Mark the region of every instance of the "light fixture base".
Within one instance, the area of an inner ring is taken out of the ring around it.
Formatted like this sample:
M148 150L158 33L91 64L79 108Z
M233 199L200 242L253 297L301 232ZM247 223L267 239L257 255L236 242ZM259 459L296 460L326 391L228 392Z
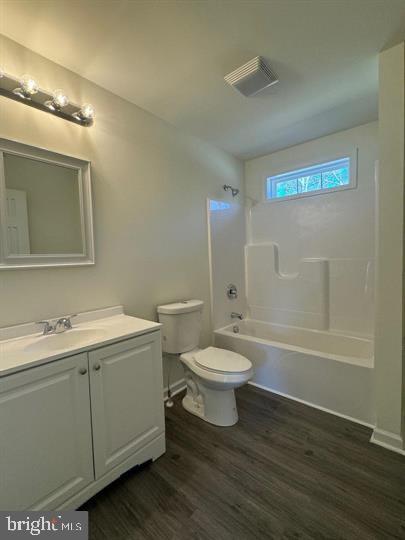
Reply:
M27 100L31 100L31 95L25 92L24 91L22 88L18 87L13 90L13 92L14 94L22 99Z

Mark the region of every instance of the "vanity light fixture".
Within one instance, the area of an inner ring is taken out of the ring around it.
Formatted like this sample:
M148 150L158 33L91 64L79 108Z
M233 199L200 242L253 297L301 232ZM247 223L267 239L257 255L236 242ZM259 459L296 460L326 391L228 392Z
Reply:
M95 115L95 108L89 103L79 105L72 103L62 89L57 89L52 92L49 92L40 88L36 80L32 76L25 74L20 79L6 73L0 68L0 95L6 97L60 117L71 122L84 126L92 126Z

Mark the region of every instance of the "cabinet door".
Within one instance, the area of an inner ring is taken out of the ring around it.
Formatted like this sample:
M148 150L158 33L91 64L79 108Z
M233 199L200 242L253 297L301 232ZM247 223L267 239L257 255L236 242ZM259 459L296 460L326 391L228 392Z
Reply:
M87 354L79 354L0 379L0 509L9 510L34 509L32 510L55 509L64 501L91 482L94 478L92 450L88 366Z
M127 458L164 431L163 387L162 378L162 364L160 338L160 332L153 332L149 334L134 338L90 352L89 358L95 471L98 478Z

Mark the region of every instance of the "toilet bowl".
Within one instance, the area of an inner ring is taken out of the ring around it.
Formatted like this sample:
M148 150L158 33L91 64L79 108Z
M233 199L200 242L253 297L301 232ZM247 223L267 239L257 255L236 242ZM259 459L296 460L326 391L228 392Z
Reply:
M234 389L244 385L253 375L253 370L251 362L243 356L228 350L211 347L199 350L198 345L201 327L201 317L203 304L202 300L187 300L157 307L159 321L162 323L162 344L163 352L171 354L178 354L184 367L187 392L182 402L184 408L189 412L212 424L219 426L230 426L235 424L238 420Z
M182 401L183 407L189 412L212 424L219 426L231 426L238 422L238 415L235 398L234 389L244 385L253 375L252 364L248 359L236 353L226 350L212 347L202 350L197 348L180 356L181 361L184 367L187 392Z

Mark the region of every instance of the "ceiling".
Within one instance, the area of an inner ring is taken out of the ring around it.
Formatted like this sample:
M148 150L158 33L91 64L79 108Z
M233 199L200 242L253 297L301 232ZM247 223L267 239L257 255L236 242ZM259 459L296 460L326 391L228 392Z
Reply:
M0 0L0 31L12 39L145 109L185 131L201 137L241 158L246 159L377 119L377 55L380 50L405 38L405 0L54 0ZM281 82L254 97L245 98L223 81L223 76L257 55L264 56L278 75Z

